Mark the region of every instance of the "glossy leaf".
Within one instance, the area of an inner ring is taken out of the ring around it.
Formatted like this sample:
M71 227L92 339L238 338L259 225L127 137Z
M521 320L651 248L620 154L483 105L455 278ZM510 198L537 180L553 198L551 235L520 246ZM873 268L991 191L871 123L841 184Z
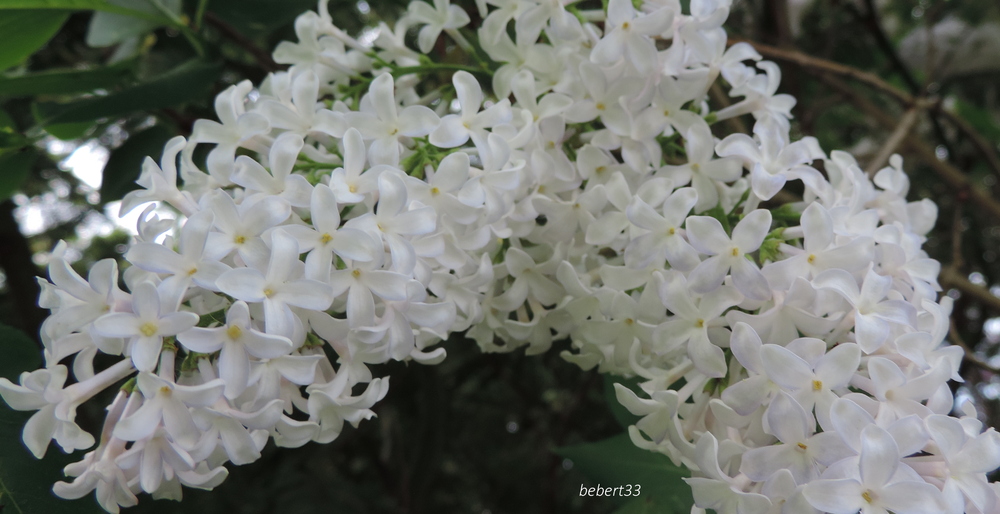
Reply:
M0 201L6 200L15 194L19 189L24 180L28 177L35 162L38 156L37 152L34 148L29 146L18 150L10 150L0 154Z
M63 478L61 470L68 463L78 460L78 456L66 456L53 445L43 460L36 460L23 445L21 435L24 424L33 413L14 411L0 400L0 509L5 514L96 514L102 511L91 497L74 501L66 501L55 496L51 491L52 483ZM40 348L24 333L12 327L0 324L0 353L3 357L0 361L0 376L16 383L21 372L33 370L42 365Z
M36 103L36 116L41 126L49 125L55 123L74 123L126 115L138 111L146 111L175 106L201 97L215 81L221 70L221 65L196 59L188 62L155 79L106 96L88 98L66 103Z
M214 0L209 3L209 10L223 20L235 27L240 31L261 34L265 34L293 21L295 17L302 11L316 8L316 2L312 0L287 0L280 2L269 0Z
M67 141L81 138L85 136L90 128L95 124L91 122L74 123L55 124L45 127L46 132L55 137L61 140Z
M144 12L152 17L160 16L162 19L137 19L131 15L103 11L95 13L91 19L86 37L87 44L92 47L108 47L145 34L161 26L170 24L170 20L162 16L156 6L149 2L136 2L132 0L112 0L108 2L123 7L134 6L135 10ZM181 0L161 0L161 4L168 11L175 14L181 14Z
M15 9L54 10L95 10L125 15L166 24L171 23L169 19L158 13L154 14L117 5L106 0L0 0L0 10Z
M103 171L102 178L101 199L104 203L120 199L128 192L138 188L134 181L139 177L143 160L148 156L158 161L162 153L164 145L174 134L164 126L157 125L132 135L118 148L112 151Z
M673 464L668 457L636 447L626 433L602 441L559 448L555 450L557 454L572 461L575 467L594 483L606 487L640 485L638 497L616 497L621 502L634 502L636 498L653 502L657 506L651 512L670 514L689 514L693 500L690 487L681 479L690 475L686 469Z
M0 34L4 40L0 46L0 70L5 70L22 62L38 49L46 44L58 31L68 17L68 13L64 11L34 10L7 10L6 2L0 2L0 9L4 13L0 17Z
M133 62L120 65L84 70L62 69L28 74L12 77L0 77L0 96L10 97L25 96L70 94L110 88L120 85L133 78Z

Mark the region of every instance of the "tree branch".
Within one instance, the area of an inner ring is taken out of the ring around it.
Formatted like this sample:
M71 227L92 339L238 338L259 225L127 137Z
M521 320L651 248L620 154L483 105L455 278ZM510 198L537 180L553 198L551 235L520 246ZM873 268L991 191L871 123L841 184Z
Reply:
M929 147L925 141L911 135L904 140L906 147L917 156L918 161L931 167L941 179L958 192L964 192L972 202L995 218L1000 219L1000 203L987 194L973 187L966 174L951 164L938 158L933 149ZM830 87L842 94L845 98L853 103L864 113L870 116L887 130L893 130L897 124L896 117L888 113L861 94L829 74L818 74L819 78Z
M908 107L922 100L897 88L875 75L836 62L814 57L792 50L782 49L745 39L730 39L727 44L731 45L741 41L750 44L763 56L767 58L797 64L813 74L821 74L825 73L846 77L866 85L897 100ZM988 139L983 136L970 124L956 114L944 108L939 99L923 99L929 111L945 118L960 132L971 141L995 174L1000 178L1000 158Z
M40 344L39 329L47 313L38 306L40 290L35 276L42 276L32 258L32 252L27 240L21 233L14 215L15 204L9 199L0 203L0 267L4 270L9 293L12 297L18 323L14 323Z
M897 88L873 74L845 65L832 61L815 57L793 50L787 50L744 39L729 39L727 44L731 45L740 42L744 42L750 44L764 57L796 64L808 70L814 70L847 77L867 85L879 91L895 98L899 101L908 105L914 103L915 97Z
M918 114L922 109L915 105L908 110L900 120L896 127L877 154L871 161L867 167L866 172L869 177L873 177L879 170L885 166L889 159L896 151L900 144L904 141L911 131L918 118Z
M280 70L281 66L273 60L270 54L256 45L256 43L229 24L211 12L204 12L204 19L208 24L214 27L218 30L226 37L251 54L260 66L267 72L272 72Z
M952 267L947 267L942 269L939 279L942 287L956 289L961 292L980 302L986 307L995 312L1000 312L1000 297L994 295L987 289L971 282L964 276Z
M964 351L963 360L977 367L995 374L1000 374L1000 368L991 365L974 354L972 349L967 345L961 337L958 331L954 320L951 320L949 331L949 338L953 344L961 347Z

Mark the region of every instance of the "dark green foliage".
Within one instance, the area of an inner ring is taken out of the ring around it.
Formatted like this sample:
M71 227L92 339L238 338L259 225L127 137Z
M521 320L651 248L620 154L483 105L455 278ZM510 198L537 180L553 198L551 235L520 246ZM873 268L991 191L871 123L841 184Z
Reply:
M0 404L0 505L4 514L95 514L104 512L91 497L73 501L69 501L58 498L51 492L52 483L63 478L61 470L66 465L77 460L76 455L64 455L55 443L51 444L45 458L41 461L35 459L21 441L21 433L25 423L33 413L14 411L5 404ZM21 372L34 370L42 364L38 346L25 334L11 327L0 324L0 351L4 357L0 361L0 376L16 383Z
M108 161L104 168L101 191L101 199L102 203L120 199L127 193L137 188L135 181L139 176L143 162L148 156L158 163L165 143L173 136L170 130L161 125L156 125L133 135L121 146L112 152Z

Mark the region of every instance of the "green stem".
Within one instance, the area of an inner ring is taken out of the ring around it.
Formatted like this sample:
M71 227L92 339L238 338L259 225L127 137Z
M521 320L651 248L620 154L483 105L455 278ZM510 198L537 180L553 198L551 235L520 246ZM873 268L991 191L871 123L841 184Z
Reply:
M199 0L198 3L195 14L194 23L194 29L199 30L202 24L203 18L207 8L208 0Z
M198 39L196 35L186 23L177 15L165 7L160 0L148 0L152 5L171 21L171 26L179 31L191 45L199 57L205 57L205 52L204 47Z
M417 66L403 67L394 68L392 72L394 77L410 74L416 74L431 71L443 70L460 71L466 71L470 73L490 75L488 70L481 68L457 64L439 63L430 63Z

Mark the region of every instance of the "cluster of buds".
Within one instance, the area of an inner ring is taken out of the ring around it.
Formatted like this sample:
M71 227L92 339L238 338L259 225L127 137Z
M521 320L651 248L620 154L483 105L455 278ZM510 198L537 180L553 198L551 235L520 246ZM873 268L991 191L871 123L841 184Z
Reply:
M563 358L585 369L641 378L641 395L618 385L617 400L642 419L628 430L635 444L690 468L696 508L723 513L993 513L1000 507L985 474L1000 465L1000 436L983 427L968 404L957 419L948 380L957 380L963 352L946 344L951 300L937 297L939 264L920 249L938 214L931 201L906 202L909 183L898 156L871 178L844 152L825 153L814 138L790 140L791 96L777 93L781 70L744 43L727 47L728 0L692 0L686 14L677 0L609 0L606 9L583 10L571 0L481 0L475 32L468 13L446 0L416 1L393 27L383 24L359 41L334 25L325 1L296 20L297 42L280 43L273 58L289 67L256 86L244 81L217 95L218 121L199 120L190 136L169 141L159 164L147 159L136 190L123 200L122 213L146 204L121 280L114 260L99 261L85 280L71 269L61 246L52 254L40 304L53 312L41 328L47 366L22 375L19 385L0 379L0 395L16 410L38 410L24 428L24 442L41 459L52 439L66 452L96 447L65 471L73 480L55 484L56 495L76 499L92 492L109 513L136 504L139 492L178 500L183 486L211 489L226 478L226 464L254 462L267 441L290 447L335 440L345 426L374 416L372 407L388 393L389 377L375 377L368 366L396 359L434 365L446 357L438 342L461 331L485 351L543 353L558 339L573 341ZM74 422L76 407L112 385L120 388L97 440ZM720 121L746 115L754 117L753 134L724 134ZM441 41L452 45L462 64L435 62L426 55ZM729 93L728 105L713 105L707 94L713 87ZM198 145L212 145L202 170L192 157ZM98 353L120 358L107 369L94 370ZM417 50L407 45L408 30L418 29Z

